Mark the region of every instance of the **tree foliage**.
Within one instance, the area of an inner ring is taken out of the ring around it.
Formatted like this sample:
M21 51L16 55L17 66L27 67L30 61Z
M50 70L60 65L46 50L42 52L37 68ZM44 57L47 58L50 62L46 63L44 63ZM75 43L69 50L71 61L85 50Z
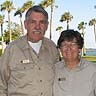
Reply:
M1 4L1 11L5 11L6 10L8 14L8 21L9 31L10 43L12 39L12 37L11 26L10 13L11 11L15 9L13 4L14 3L9 0L6 0L5 2Z
M65 12L61 17L60 22L62 22L66 21L67 25L67 31L69 28L69 22L72 22L70 21L74 18L73 17L70 13L71 12Z
M56 29L56 31L62 32L60 31L64 28L62 26L58 26Z
M15 22L11 24L12 36L12 40L14 40L19 37L20 37L22 32L21 31L21 27L18 23L17 25ZM9 44L10 40L9 35L9 31L7 26L6 30L4 30L4 41L7 43L5 44Z
M96 43L96 18L93 19L89 21L89 26L94 26L94 30L95 40Z

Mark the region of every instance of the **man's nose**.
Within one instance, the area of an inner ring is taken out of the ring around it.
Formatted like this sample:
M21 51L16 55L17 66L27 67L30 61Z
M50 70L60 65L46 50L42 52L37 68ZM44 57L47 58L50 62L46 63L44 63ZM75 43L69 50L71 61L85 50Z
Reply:
M38 22L37 21L35 25L36 29L40 29L40 23Z

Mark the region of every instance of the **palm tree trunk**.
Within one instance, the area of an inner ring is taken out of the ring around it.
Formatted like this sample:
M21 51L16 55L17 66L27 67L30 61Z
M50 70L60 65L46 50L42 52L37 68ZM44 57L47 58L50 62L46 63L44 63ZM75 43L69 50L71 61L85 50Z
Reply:
M12 41L12 37L11 26L10 16L10 12L8 12L8 23L9 29L9 33L10 43Z
M67 31L69 28L69 21L67 19Z
M96 42L96 24L94 24L94 30L95 40L95 44Z
M24 35L24 30L22 20L22 16L20 16L21 27L22 31L22 35Z
M51 6L51 11L50 24L50 40L52 37L52 25L53 13L53 0Z
M1 30L2 42L2 54L4 51L4 42L3 31L3 24L1 24Z
M82 50L82 56L85 56L86 54L85 44L84 43ZM84 27L82 30L82 36L84 40Z

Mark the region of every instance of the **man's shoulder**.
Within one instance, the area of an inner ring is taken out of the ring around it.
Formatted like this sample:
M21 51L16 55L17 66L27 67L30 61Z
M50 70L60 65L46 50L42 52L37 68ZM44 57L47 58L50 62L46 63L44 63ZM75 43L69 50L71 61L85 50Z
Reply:
M9 43L8 47L10 48L11 47L17 45L21 46L22 44L23 46L23 42L24 44L26 40L26 36L22 36L13 41Z
M49 44L47 45L52 46L56 47L56 45L54 41L48 38L44 37L43 39L44 43Z

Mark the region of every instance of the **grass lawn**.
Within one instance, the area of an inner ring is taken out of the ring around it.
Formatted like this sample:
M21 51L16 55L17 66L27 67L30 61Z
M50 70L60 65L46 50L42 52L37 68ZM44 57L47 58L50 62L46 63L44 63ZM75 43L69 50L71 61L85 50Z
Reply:
M84 59L94 62L96 62L96 56L83 56Z

